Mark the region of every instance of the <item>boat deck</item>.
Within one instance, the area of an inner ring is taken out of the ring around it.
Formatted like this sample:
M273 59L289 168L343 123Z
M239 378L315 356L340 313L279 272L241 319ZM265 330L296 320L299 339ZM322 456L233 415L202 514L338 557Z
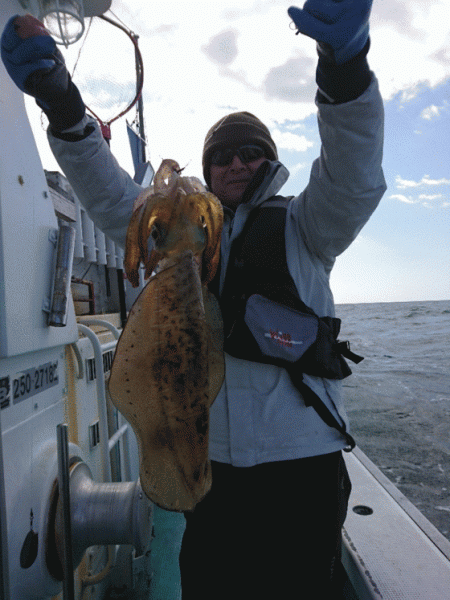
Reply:
M357 447L353 453L344 455L353 486L344 533L343 563L359 600L450 600L450 542L428 521Z

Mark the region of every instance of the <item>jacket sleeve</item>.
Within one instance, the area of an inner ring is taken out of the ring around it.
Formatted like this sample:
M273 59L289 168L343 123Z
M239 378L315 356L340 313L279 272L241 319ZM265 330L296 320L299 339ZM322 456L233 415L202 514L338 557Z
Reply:
M372 73L372 80L367 90L355 100L336 105L317 102L319 131L322 143L320 157L313 162L309 183L304 192L292 202L292 213L304 242L311 253L321 260L327 272L331 270L336 257L344 251L356 237L377 206L386 189L381 163L382 158L384 127L384 110L376 78Z
M94 223L109 237L121 247L125 247L126 232L132 213L134 201L142 189L119 165L103 138L99 127L96 122L92 119L93 130L87 137L78 141L66 141L52 135L51 131L47 132L51 149L62 171L67 178L79 200Z

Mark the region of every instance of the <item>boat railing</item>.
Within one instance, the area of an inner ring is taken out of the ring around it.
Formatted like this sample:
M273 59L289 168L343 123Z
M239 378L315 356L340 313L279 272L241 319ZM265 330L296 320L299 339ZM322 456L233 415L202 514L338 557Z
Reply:
M124 466L124 476L127 481L130 477L131 469L129 451L129 424L119 412L118 415L118 425L116 430L110 437L108 429L107 404L107 391L104 377L99 375L103 373L103 354L111 350L115 350L121 332L111 323L102 319L90 319L86 320L79 320L78 323L79 332L86 336L91 342L94 350L94 357L95 371L97 375L96 379L100 437L103 474L106 482L112 480L110 454L112 449L122 440L122 451ZM102 344L98 336L89 326L99 326L109 330L113 335L115 339Z

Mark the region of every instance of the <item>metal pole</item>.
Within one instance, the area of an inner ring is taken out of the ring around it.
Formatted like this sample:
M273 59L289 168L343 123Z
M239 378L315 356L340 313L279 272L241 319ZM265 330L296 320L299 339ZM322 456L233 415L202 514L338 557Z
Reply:
M4 471L1 428L1 422L0 425L0 600L10 600L9 585L9 566L8 555L7 532L7 526L6 505L4 481Z
M73 568L72 545L71 515L70 510L69 464L68 427L66 424L59 424L57 427L58 469L58 482L59 490L62 500L63 522L63 548L64 552L63 569L64 576L63 583L63 600L75 600L74 591L74 577Z
M137 105L137 110L138 122L139 134L141 146L141 152L140 161L145 164L146 160L145 135L144 127L143 106L143 98L142 92L138 98ZM134 35L133 37L135 41L136 72L136 78L137 88L137 92L139 88L139 82L142 76L141 64L140 64L137 45L138 44L139 35Z

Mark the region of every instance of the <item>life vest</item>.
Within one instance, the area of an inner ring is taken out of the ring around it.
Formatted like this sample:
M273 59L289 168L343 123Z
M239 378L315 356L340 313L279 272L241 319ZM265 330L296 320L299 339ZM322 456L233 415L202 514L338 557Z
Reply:
M306 405L312 405L327 424L338 429L346 438L350 449L355 446L355 442L320 399L303 381L303 374L332 379L343 379L352 373L343 356L359 363L363 358L351 352L348 342L338 342L341 320L333 317L320 317L300 299L297 289L288 269L285 248L285 229L288 198L276 196L251 211L240 235L232 243L223 290L219 297L218 289L220 274L210 283L210 289L218 298L223 315L225 337L224 350L232 356L250 361L279 365L287 370L295 386L301 393Z

